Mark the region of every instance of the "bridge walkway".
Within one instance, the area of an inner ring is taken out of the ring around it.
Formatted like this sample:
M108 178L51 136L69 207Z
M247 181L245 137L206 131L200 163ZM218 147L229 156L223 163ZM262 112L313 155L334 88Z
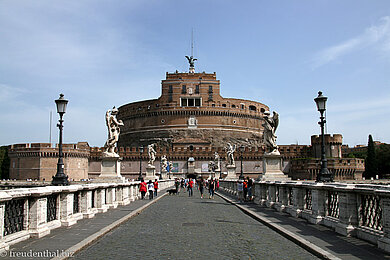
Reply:
M390 259L389 255L378 249L373 245L361 240L341 236L329 229L320 225L310 225L306 221L253 204L237 204L234 198L222 194L226 199L216 196L212 201L206 197L201 199L198 191L194 191L194 196L189 198L187 192L182 192L178 195L168 196L162 191L157 199L151 201L147 200L139 200L101 214L97 214L94 218L81 220L73 226L55 229L49 235L39 239L31 239L19 243L10 248L14 252L42 252L46 250L50 252L65 250L76 252L75 259L236 259L314 259L318 257L336 259ZM306 250L291 241L310 241L318 250ZM273 224L279 226L294 236L287 239L283 232L277 232L268 226ZM16 259L7 255L5 259Z

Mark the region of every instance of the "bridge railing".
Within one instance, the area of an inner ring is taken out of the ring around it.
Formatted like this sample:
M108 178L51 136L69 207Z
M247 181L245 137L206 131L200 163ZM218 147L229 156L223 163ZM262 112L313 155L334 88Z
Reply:
M116 208L120 205L126 205L140 198L139 186L141 182L118 183L95 183L65 186L50 186L34 188L23 188L4 190L0 190L0 252L9 249L9 246L32 237L40 238L50 233L51 230L63 226L71 226L81 219L94 217L98 213L102 213L112 208ZM174 185L174 180L159 180L159 189L164 189Z
M378 247L390 253L390 186L381 185L332 183L326 184L322 183L304 182L296 182L262 181L260 182L255 182L253 191L255 203L268 207L273 208L278 211L287 213L292 216L305 219L310 223L324 225L330 227L338 233L347 236L354 236L378 245ZM237 196L237 183L234 181L220 181L220 190Z

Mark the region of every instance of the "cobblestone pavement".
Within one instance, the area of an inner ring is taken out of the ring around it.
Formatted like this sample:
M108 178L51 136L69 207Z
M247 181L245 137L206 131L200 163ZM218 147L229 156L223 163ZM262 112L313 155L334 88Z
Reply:
M245 214L236 207L216 196L213 200L206 198L200 199L199 192L194 189L194 196L189 198L187 193L182 192L178 195L167 196L146 209L139 215L133 218L108 234L98 241L75 256L76 259L316 259L316 257L287 239Z

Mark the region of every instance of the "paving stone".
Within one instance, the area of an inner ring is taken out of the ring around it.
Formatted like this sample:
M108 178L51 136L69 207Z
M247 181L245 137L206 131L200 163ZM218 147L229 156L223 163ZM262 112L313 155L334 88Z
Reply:
M199 199L199 192L194 192L194 197L188 197L187 193L183 192L176 196L166 196L157 203L150 206L141 213L105 236L96 243L76 255L75 259L205 259L315 259L316 257L287 239L245 214L237 208L216 196L214 200L204 199Z

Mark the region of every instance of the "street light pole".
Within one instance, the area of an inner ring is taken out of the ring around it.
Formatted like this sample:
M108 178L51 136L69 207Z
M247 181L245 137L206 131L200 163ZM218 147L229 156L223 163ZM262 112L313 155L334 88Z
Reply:
M319 174L316 179L317 182L331 182L333 181L333 177L331 173L329 171L327 167L327 162L325 150L325 142L324 127L326 123L325 116L324 118L324 113L326 110L326 105L327 97L323 96L321 91L318 92L318 97L314 99L317 105L317 108L320 113L320 122L317 123L321 126L321 168Z
M241 166L241 170L240 174L239 179L243 180L244 179L243 170L243 153L245 149L244 145L243 147L242 145L240 148L240 154Z
M142 179L142 157L143 151L144 149L142 145L140 148L139 146L140 160L140 168L138 180L141 181Z
M59 124L56 125L59 129L59 156L57 166L57 172L55 176L53 176L52 185L69 185L68 177L64 172L63 154L62 143L63 119L63 115L65 114L68 101L64 99L64 95L60 93L60 98L56 100L55 101L57 108L57 113L60 115Z

